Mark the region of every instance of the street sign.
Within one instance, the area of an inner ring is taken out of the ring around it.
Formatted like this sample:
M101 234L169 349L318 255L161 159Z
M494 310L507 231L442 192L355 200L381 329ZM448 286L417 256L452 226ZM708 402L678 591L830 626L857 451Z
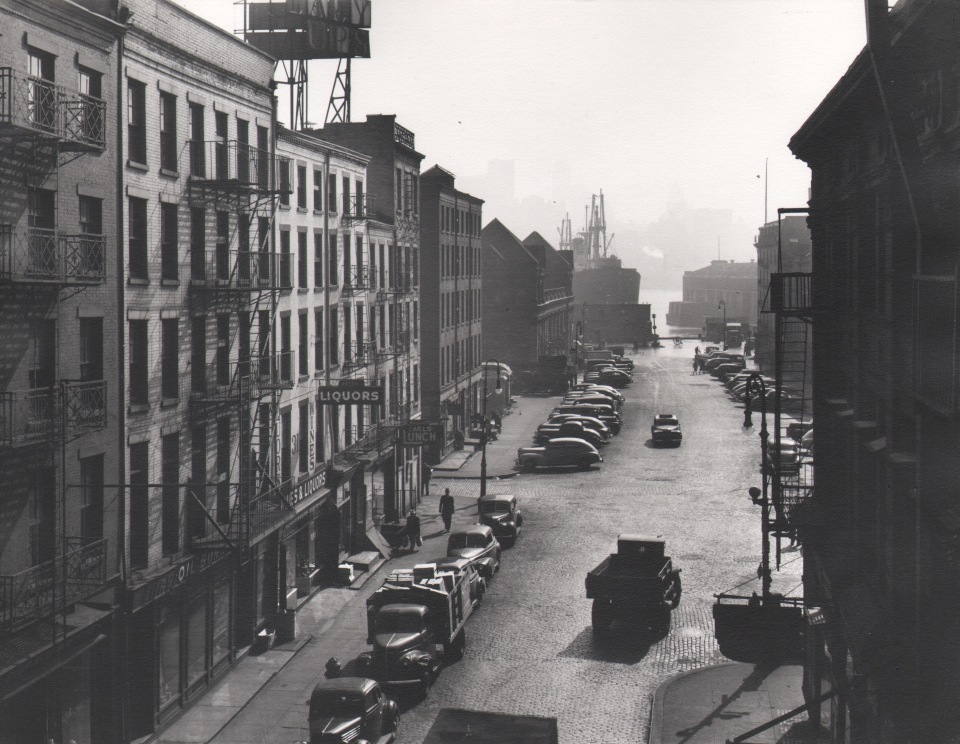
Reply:
M440 424L436 422L414 422L404 425L401 429L401 444L405 446L420 446L436 444L441 441L442 433L442 428Z

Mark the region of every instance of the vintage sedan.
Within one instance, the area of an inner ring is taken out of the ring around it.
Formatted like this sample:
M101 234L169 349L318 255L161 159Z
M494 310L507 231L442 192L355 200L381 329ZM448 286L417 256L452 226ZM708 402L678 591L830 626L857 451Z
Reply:
M602 435L605 439L609 439L613 433L609 427L604 422L597 418L591 416L572 414L566 414L552 413L549 417L546 423L557 424L567 421L574 421L578 422Z
M321 681L314 688L308 701L309 709L308 717L310 733L310 744L322 744L355 740L371 742L378 744L391 744L395 741L400 719L400 711L396 702L385 695L379 684L375 680L359 677L340 677Z
M596 382L600 384L610 385L619 388L630 384L633 380L633 376L624 370L607 368L599 372L596 378Z
M499 541L511 546L515 542L523 527L523 515L518 506L516 496L511 494L487 494L479 499L479 518L481 523L490 527Z
M582 422L572 421L551 423L547 422L540 425L534 435L533 440L535 444L543 444L549 440L564 437L570 437L583 439L596 447L607 443L607 438L595 430L585 427Z
M499 570L500 564L501 547L490 527L483 524L476 524L466 528L457 530L450 533L447 544L447 558L463 558L472 563L483 577L488 580Z
M651 439L654 445L662 444L667 445L680 446L682 439L682 431L677 417L672 414L657 414L651 427Z
M551 440L541 447L518 448L518 465L524 472L532 472L536 467L553 466L574 466L581 470L587 470L593 465L603 461L602 455L593 445L583 439L563 437Z

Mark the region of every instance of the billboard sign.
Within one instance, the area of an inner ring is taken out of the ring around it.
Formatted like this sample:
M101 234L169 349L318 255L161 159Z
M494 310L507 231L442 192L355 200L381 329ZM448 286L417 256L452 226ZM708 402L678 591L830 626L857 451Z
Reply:
M400 430L402 446L421 446L437 444L441 442L442 434L442 428L439 422L414 422L404 425Z
M354 386L318 386L318 402L322 405L342 406L353 405L381 406L385 403L384 387L380 385L358 385Z

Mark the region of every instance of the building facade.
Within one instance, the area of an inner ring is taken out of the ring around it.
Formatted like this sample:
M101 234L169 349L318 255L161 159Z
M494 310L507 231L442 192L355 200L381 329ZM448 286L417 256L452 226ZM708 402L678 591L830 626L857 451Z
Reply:
M4 2L0 6L0 257L0 491L0 740L14 744L42 741L114 741L119 734L121 613L120 602L122 507L107 487L122 481L118 443L121 418L117 357L122 347L118 334L116 294L120 278L117 236L117 101L118 41L125 29L111 3Z
M957 339L958 182L955 176L960 148L960 73L953 36L942 32L960 22L956 4L903 1L890 8L886 2L867 2L868 45L791 140L790 148L811 167L812 300L806 302L813 318L816 445L815 487L800 521L805 567L805 602L823 621L808 629L807 685L809 694L834 692L820 715L836 742L951 742L960 738L960 715L954 702L960 667L960 603L956 592L960 525L957 495L958 403L955 347ZM781 291L785 308L804 302Z
M722 300L725 304L727 320L747 323L752 329L757 321L757 264L753 261L747 263L721 260L712 260L710 265L693 271L685 271L683 277L683 301L670 303L666 321L669 326L700 328L708 317L719 317L718 309Z
M358 255L354 266L368 277L368 287L343 287L344 296L358 297L369 290L375 306L361 317L356 314L351 338L355 351L350 352L345 328L344 350L354 354L354 364L343 377L358 377L375 368L363 363L368 353L374 353L383 377L388 403L385 414L392 423L378 430L376 451L405 424L420 419L421 400L420 335L420 164L424 156L415 150L415 134L398 124L394 115L369 115L364 122L329 123L321 130L305 133L367 155L368 233L376 248L376 285L372 283L368 264ZM422 462L420 448L399 447L381 464L381 477L373 479L378 520L394 522L419 502L422 494ZM370 437L366 437L355 452L343 456L352 462L370 461ZM370 345L376 331L376 348Z
M484 412L481 359L482 317L482 291L480 234L482 223L482 200L457 190L453 174L435 165L421 175L421 275L422 337L421 341L422 379L422 416L424 421L439 422L442 428L442 442L426 451L430 464L436 464L455 445L457 431L460 437L468 435Z

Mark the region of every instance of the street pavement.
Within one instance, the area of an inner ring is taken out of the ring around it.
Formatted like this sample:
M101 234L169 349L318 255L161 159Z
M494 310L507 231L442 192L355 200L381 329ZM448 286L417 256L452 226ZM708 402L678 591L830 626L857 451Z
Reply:
M422 744L440 710L452 708L557 719L561 743L579 744L627 742L721 742L799 704L799 667L758 668L729 662L716 648L711 610L715 594L737 588L738 594L759 591L760 520L745 490L759 481L758 429L742 429L742 412L711 376L690 374L691 349L644 350L635 354L635 382L625 390L624 431L603 449L604 463L586 472L550 469L516 475L513 466L517 447L525 445L557 399L521 396L503 422L502 436L487 447L488 492L516 493L525 517L524 532L514 547L504 550L502 568L490 586L483 605L468 623L466 657L444 669L425 699L404 702L399 744ZM220 683L158 738L167 744L290 744L308 739L305 702L332 655L348 666L365 649L365 599L380 584L376 575L359 589L322 590L298 613L298 642L241 660ZM583 584L585 574L612 551L620 532L642 532L665 537L668 553L683 567L684 593L667 636L655 639L626 626L613 642L593 638ZM435 471L430 494L419 509L425 546L417 553L389 560L388 568L409 566L442 556L446 540L435 502L448 486L456 501L455 527L475 522L481 452L462 459L457 470ZM649 447L649 426L655 413L676 413L684 429L684 445L673 450ZM774 591L799 595L802 563L799 552L786 551L780 571L774 573ZM790 723L752 741L799 741Z

